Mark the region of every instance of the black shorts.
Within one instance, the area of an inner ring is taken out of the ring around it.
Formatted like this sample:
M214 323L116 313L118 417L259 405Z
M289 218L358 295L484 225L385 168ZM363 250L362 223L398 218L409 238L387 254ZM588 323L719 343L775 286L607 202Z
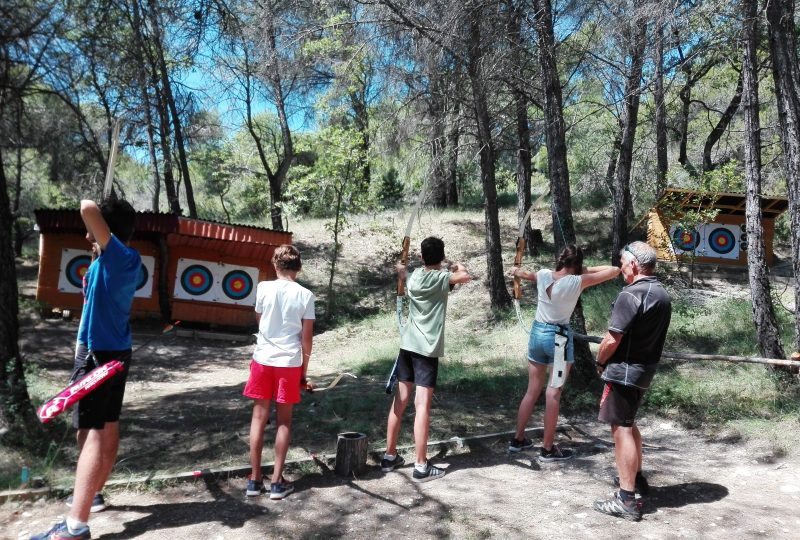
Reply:
M85 344L77 343L75 357L75 368L69 383L74 382L87 374L95 368L112 360L117 360L123 363L125 368L92 392L81 399L75 406L73 412L73 426L77 429L103 429L106 422L117 422L120 416L126 383L132 354L131 349L119 351L94 351L90 354Z
M626 427L634 426L637 411L642 402L645 391L637 387L629 386L606 382L600 404L600 408L598 420L605 423Z
M398 381L412 382L419 386L426 387L435 388L438 374L438 358L424 356L414 352L400 349L397 359L397 371Z

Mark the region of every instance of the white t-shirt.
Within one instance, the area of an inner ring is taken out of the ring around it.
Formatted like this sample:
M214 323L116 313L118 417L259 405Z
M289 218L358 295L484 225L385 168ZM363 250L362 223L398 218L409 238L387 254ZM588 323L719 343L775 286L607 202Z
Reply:
M303 319L315 320L315 298L312 292L293 281L278 279L273 281L266 281L258 283L255 311L261 314L256 346L252 358L260 364L276 367L302 367L302 353L301 336Z
M551 270L544 269L537 272L538 303L535 320L543 323L554 324L568 324L573 311L581 294L582 281L580 275L566 275L556 280L553 279ZM546 290L552 284L549 297Z

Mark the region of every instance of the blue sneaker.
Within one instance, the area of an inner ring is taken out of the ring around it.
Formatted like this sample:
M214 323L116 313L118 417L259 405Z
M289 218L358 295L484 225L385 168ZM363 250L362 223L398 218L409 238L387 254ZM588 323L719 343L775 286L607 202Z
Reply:
M248 482L245 495L249 497L259 496L267 492L264 486L263 481L248 480Z
M294 485L283 480L281 482L271 483L270 494L270 499L275 500L279 500L284 498L294 491Z
M61 521L53 526L49 531L36 535L30 537L30 540L79 540L90 539L91 535L89 527L87 526L76 532L71 532L67 526L66 521Z

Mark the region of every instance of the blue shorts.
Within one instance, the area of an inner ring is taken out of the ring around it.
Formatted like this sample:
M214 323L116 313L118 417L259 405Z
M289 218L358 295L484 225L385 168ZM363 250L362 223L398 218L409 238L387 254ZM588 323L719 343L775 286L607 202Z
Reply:
M574 363L574 355L573 332L569 325L558 325L550 324L534 321L531 330L529 339L527 359L532 362L545 365L550 365L554 363L554 354L555 348L554 337L557 331L561 328L562 334L566 329L568 336L565 359L569 363Z

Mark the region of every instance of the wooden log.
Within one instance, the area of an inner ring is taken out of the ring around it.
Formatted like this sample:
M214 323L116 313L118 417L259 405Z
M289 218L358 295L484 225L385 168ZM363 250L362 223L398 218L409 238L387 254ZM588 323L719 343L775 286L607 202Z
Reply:
M747 357L723 355L684 353L665 351L662 354L662 358L691 361L722 361L734 363L749 363L766 365L783 366L795 368L800 368L800 358L795 358L794 353L791 360L781 359L775 359L756 357ZM603 338L596 336L589 336L577 333L573 333L574 339L594 343L600 343Z
M368 446L368 440L365 434L356 432L346 432L338 435L334 470L338 475L347 477L362 472L366 466L366 462Z

